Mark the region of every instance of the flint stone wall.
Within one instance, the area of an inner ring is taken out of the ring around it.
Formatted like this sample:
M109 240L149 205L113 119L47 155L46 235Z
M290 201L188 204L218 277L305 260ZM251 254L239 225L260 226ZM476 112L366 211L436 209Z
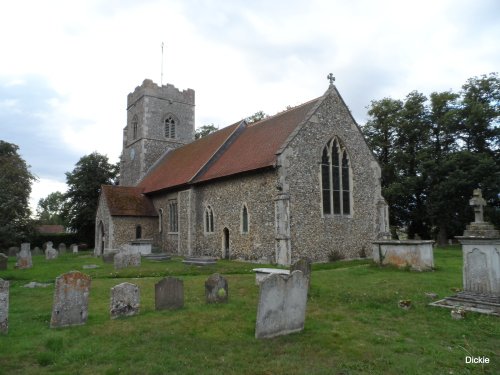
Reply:
M9 282L2 279L0 279L0 334L8 334L8 322L9 300Z
M301 271L295 271L289 276L273 274L264 279L260 285L260 291L256 323L255 338L268 338L300 331L304 328L308 289L308 281Z
M50 327L53 328L77 325L82 325L86 323L88 315L88 300L90 291L91 281L90 276L77 271L72 271L56 277L54 296L54 300Z
M140 291L137 285L126 282L114 286L111 290L110 315L112 319L114 319L123 316L131 316L135 315L139 313L140 305Z

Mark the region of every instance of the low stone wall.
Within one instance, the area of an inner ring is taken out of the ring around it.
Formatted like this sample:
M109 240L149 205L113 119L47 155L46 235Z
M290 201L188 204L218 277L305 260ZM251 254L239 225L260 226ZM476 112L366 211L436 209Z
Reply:
M375 262L383 265L390 264L400 267L411 267L412 270L423 271L434 269L433 248L434 241L428 240L407 240L403 241L393 240L385 240L383 241L374 241L372 249L373 259Z

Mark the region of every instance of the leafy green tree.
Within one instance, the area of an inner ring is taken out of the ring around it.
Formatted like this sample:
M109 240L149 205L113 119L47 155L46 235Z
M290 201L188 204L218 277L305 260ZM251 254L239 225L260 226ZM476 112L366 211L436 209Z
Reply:
M96 152L82 157L77 163L73 171L66 173L66 181L69 189L65 195L66 199L66 203L63 214L66 218L70 228L77 231L81 239L92 246L94 242L95 226L95 219L101 185L106 184L115 184L117 180L119 166L116 164L110 164L107 157Z
M31 191L31 185L36 179L34 175L29 171L29 167L18 153L19 148L17 145L0 140L0 243L0 247L3 248L17 244L21 241L26 239L33 229L33 224L30 218L29 199Z
M201 126L200 128L196 129L195 135L195 139L198 139L206 136L218 130L218 128L212 123L213 124L205 125Z
M62 214L63 212L65 201L65 195L58 191L49 194L46 198L41 198L38 203L37 210L37 214L40 224L66 225Z

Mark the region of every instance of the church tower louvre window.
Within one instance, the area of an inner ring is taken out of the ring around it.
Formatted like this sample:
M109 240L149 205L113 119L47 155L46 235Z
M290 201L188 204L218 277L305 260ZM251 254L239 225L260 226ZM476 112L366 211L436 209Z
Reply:
M138 137L138 120L137 115L134 115L133 119L132 120L132 128L133 140L137 139Z
M176 124L177 122L173 115L169 115L165 118L164 122L165 132L165 137L168 138L175 139L176 137Z
M351 181L351 175L349 157L347 151L338 138L334 136L323 149L321 160L321 177L322 209L323 215L328 216L332 215L341 216L351 216L351 194L352 190Z

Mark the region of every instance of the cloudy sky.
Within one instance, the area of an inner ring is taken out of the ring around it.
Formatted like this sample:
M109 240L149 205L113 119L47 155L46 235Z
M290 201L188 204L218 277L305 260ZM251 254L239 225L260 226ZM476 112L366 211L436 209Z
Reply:
M119 158L126 119L126 96L147 77L160 84L162 60L161 45L165 45L163 59L163 83L170 82L180 89L193 88L196 92L196 127L211 123L223 127L260 110L272 114L322 95L328 86L327 75L331 71L336 77L336 85L357 121L362 125L366 120L366 108L370 102L385 97L402 98L414 89L428 95L433 91L458 90L468 78L500 70L500 2L496 0L421 0L417 1L387 0L226 0L18 0L0 3L0 139L17 145L39 181L33 186L32 205L53 191L65 191L65 172L70 171L81 157L95 151L107 155L113 163Z

